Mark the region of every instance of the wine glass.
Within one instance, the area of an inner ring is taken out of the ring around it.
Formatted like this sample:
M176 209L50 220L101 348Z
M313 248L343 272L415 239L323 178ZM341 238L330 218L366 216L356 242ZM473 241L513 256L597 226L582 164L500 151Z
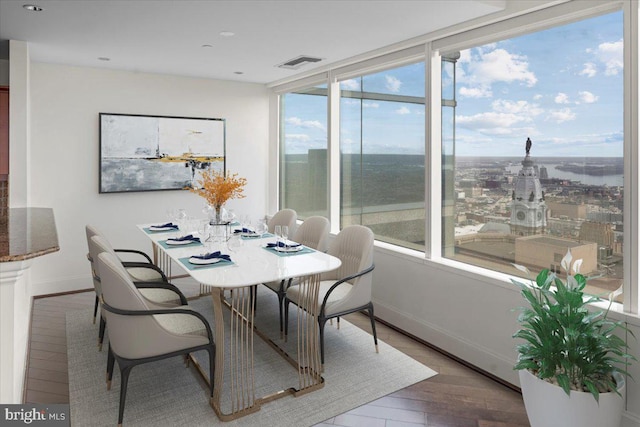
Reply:
M276 244L278 244L281 242L282 236L282 226L278 225L277 224L274 228L274 232L276 239Z
M178 209L176 215L176 219L175 217L178 226L180 230L185 231L185 222L187 218L187 214L185 209Z
M232 235L227 242L227 246L230 252L238 252L243 245L243 242L241 236L237 235Z
M209 237L209 232L210 224L209 226L209 221L208 219L206 220L202 220L199 225L198 231L201 237L202 242L204 243Z
M250 215L244 215L242 218L241 223L241 227L250 230L251 228L251 219Z
M281 229L281 235L283 242L284 245L286 245L289 234L289 227L287 226L282 226Z
M266 223L264 219L259 219L256 228L255 232L261 236L263 236L268 230L268 228Z

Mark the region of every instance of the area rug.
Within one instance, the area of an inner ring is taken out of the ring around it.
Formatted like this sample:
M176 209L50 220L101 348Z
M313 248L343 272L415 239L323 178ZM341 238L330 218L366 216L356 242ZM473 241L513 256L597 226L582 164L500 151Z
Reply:
M131 426L280 426L311 426L432 376L437 373L379 340L379 353L375 352L372 335L341 319L340 328L327 324L325 331L325 361L324 372L325 386L321 389L299 397L287 396L265 404L255 413L230 422L221 422L209 406L207 387L193 367L186 368L182 358L178 357L134 367L130 376L125 406L124 425ZM67 337L71 422L73 426L100 426L117 424L120 378L116 365L111 391L106 391L105 374L107 353L106 348L100 353L97 348L97 325L92 325L92 310L67 313ZM256 335L254 342L257 397L296 385L297 371ZM295 343L282 341L279 336L277 298L275 294L261 287L258 296L256 323L260 330L292 354ZM190 302L192 308L202 313L208 319L213 319L211 298L207 296ZM200 352L195 355L208 373L206 352ZM290 322L290 336L295 337L295 317ZM223 399L223 411L227 405Z

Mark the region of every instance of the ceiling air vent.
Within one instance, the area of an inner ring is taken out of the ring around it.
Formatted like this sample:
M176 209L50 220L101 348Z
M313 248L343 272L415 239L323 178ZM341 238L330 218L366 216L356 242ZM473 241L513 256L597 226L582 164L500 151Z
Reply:
M322 58L313 57L304 55L298 57L287 61L276 66L278 67L288 69L296 70L308 64L318 62L322 60Z

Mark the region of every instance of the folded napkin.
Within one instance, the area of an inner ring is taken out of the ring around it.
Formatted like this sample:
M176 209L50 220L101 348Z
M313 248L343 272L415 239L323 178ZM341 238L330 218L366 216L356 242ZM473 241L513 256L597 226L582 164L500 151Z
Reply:
M282 248L292 248L301 246L301 244L294 242L284 243L286 242L278 242L277 244L275 243L268 243L267 246L269 248L279 247Z
M221 252L220 251L217 251L203 255L195 255L190 257L192 258L206 260L217 258L219 258L227 261L231 261L230 256L225 254L221 254Z
M190 234L182 237L174 238L170 238L166 240L174 241L178 242L179 241L189 241L200 242L200 238L194 236Z
M242 227L244 228L240 229L236 229L235 228L234 233L238 234L239 233L255 233L255 231L251 229Z
M171 222L169 223L168 223L160 225L153 225L149 227L151 228L173 228L178 229L178 225L176 225Z

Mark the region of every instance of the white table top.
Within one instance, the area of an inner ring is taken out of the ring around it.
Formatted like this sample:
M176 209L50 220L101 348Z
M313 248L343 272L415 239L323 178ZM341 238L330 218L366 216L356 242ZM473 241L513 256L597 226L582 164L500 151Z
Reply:
M275 243L275 237L243 239L242 246L234 251L229 250L226 243L217 243L207 246L174 247L166 249L157 243L157 247L166 254L197 281L202 284L214 287L230 288L243 287L263 283L331 271L338 268L342 263L339 259L328 254L317 251L311 253L293 254L282 256L265 249L266 243ZM195 255L199 255L219 249L223 254L228 254L234 263L229 265L199 268L192 270L186 268L178 259ZM144 229L154 224L137 225L139 229L155 243L171 238L191 234L203 238L196 233L185 233L181 231L156 233L147 233Z

